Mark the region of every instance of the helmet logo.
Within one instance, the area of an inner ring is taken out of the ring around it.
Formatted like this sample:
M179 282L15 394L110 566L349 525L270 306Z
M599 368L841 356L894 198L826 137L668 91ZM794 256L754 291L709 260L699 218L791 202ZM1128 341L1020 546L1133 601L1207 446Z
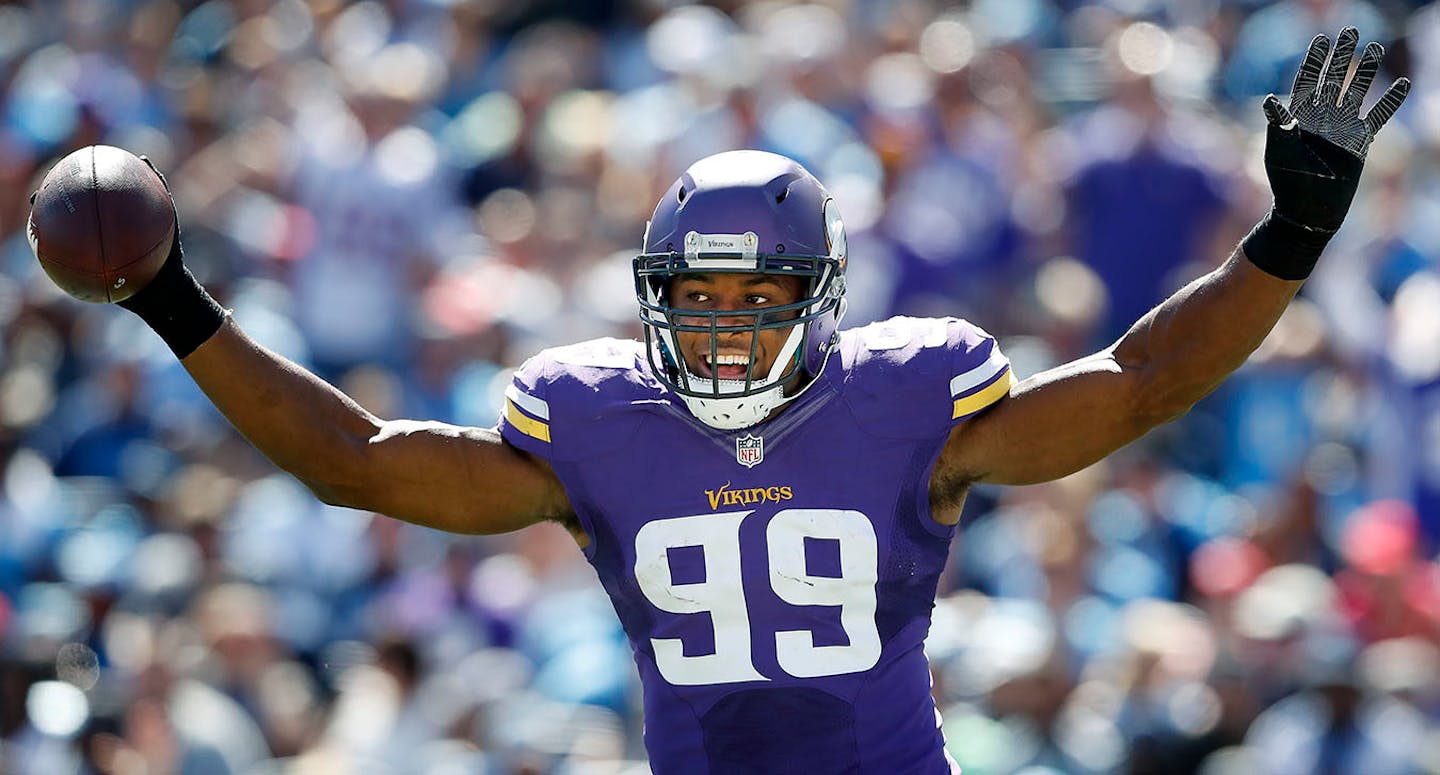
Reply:
M701 234L691 230L685 237L685 253L687 260L693 262L715 256L727 257L734 256L753 261L758 256L758 237L753 231L742 234Z
M764 453L763 438L748 433L736 439L736 461L748 468L752 468L762 462Z

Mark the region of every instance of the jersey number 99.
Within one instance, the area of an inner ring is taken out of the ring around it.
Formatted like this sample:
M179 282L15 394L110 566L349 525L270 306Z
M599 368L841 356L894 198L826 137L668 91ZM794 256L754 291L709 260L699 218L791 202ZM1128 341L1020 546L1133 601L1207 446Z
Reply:
M770 586L779 599L794 606L837 606L848 644L816 646L811 629L777 630L774 641L776 661L787 674L797 677L817 677L865 671L876 665L882 649L875 621L878 568L877 540L869 518L857 511L818 509L786 509L775 513L766 528L767 563ZM742 585L740 525L753 511L672 518L647 522L636 534L636 577L643 594L660 610L678 614L709 613L714 627L714 648L711 654L685 656L680 638L651 638L658 671L671 685L704 685L769 680L756 669L751 652L751 625ZM813 575L806 568L805 538L833 540L839 545L839 577ZM671 576L669 549L699 546L704 559L703 581L678 585Z

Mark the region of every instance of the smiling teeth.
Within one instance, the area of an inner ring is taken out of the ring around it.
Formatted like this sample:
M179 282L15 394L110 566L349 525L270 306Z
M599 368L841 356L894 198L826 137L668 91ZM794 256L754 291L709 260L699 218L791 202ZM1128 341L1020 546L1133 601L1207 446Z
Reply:
M718 355L711 363L718 366L735 365L747 365L749 360L747 357L738 355ZM707 355L707 362L710 357Z

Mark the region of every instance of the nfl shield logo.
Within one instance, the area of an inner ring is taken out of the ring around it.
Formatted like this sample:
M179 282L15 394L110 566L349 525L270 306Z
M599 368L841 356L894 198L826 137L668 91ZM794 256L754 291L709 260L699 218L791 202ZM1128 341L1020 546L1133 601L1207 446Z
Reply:
M739 463L747 467L754 467L763 461L763 438L748 434L736 439L736 458Z

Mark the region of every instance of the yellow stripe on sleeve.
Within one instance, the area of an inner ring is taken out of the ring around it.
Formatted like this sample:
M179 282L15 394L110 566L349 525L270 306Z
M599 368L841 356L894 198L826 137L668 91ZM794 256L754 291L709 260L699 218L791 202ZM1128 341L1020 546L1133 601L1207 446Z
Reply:
M548 443L551 441L550 432L548 424L531 418L521 412L511 400L506 399L506 419L514 428L527 435Z
M1012 370L1007 367L1001 377L984 389L972 395L955 400L952 420L978 411L997 401L1008 393L1014 381Z

